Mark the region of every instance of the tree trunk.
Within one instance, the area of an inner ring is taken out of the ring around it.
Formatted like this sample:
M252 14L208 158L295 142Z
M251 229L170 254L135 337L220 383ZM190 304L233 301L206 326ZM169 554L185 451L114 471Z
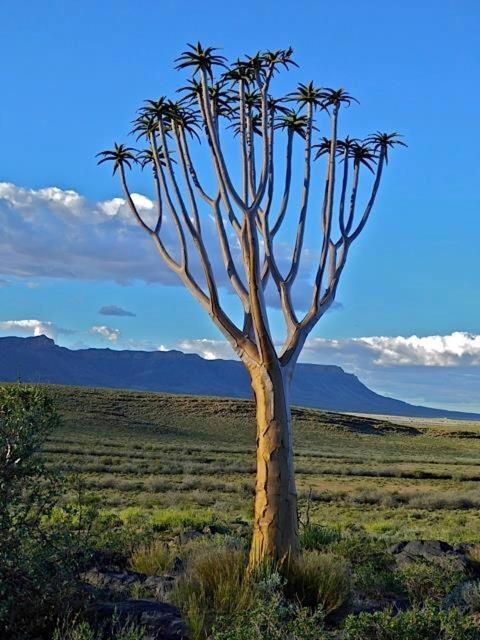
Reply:
M294 472L292 432L289 399L289 388L290 384L280 366L277 364L272 368L256 367L250 369L251 383L255 395L257 428L256 452L257 468L256 477L253 534L250 556L250 570L264 561L282 562L289 556L297 556L299 550L297 500Z

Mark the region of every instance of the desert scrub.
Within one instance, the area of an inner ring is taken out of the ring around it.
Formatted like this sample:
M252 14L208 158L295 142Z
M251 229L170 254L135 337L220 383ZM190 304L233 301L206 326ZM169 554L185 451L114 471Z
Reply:
M286 601L282 594L284 585L279 575L274 573L266 579L253 587L254 596L252 605L249 609L228 617L222 616L216 622L211 636L212 640L326 640L333 637L326 633L324 626L325 615L320 607L314 610Z
M412 562L399 570L399 577L408 595L410 602L414 605L420 605L426 600L431 600L437 603L465 579L465 574L459 567L458 563L454 559L446 558L439 558L434 561L428 561L424 560Z
M480 572L480 544L478 543L470 546L467 551L466 556L468 562L472 569L476 572Z
M342 607L348 602L351 592L351 576L348 562L340 556L329 553L322 553L314 551L304 553L299 559L290 562L286 568L285 575L286 579L285 594L291 601L298 600L302 605L314 608L320 605L327 616Z
M100 630L95 629L86 622L67 619L57 626L51 640L104 640L105 636L104 629ZM110 640L146 640L147 636L145 631L142 627L129 623L121 624L114 620L108 636Z
M0 636L3 640L36 637L51 630L49 626L72 596L76 587L74 567L69 549L69 538L64 531L53 531L45 526L45 522L63 491L62 484L56 474L45 467L39 451L49 433L59 425L58 415L52 402L44 391L36 387L18 384L0 387Z
M432 604L420 609L414 608L403 612L395 613L384 611L371 614L363 613L357 616L350 616L346 619L342 640L480 640L480 630L472 619L464 615L457 609L453 608L447 611L438 610Z
M446 608L451 607L455 607L461 610L465 614L480 614L480 582L471 580L457 586L444 600L442 604Z
M158 575L170 572L173 568L174 558L171 551L165 543L156 539L149 544L140 546L135 549L131 556L129 563L130 568L137 572L149 575Z
M316 550L320 550L334 542L339 542L342 536L341 536L340 530L323 525L312 523L307 523L301 527L300 534L300 543L302 548L308 551Z
M180 609L186 617L190 632L193 640L199 640L207 637L216 616L232 616L249 608L252 602L252 585L246 575L247 556L243 550L237 550L225 547L216 547L200 549L197 554L192 554L188 561L185 575L180 577L172 594L172 600Z
M350 563L352 574L352 585L355 591L370 595L383 594L387 592L401 592L403 587L401 582L394 570L395 566L393 556L387 552L385 542L357 533L346 535L338 542L331 544L329 550L345 558Z

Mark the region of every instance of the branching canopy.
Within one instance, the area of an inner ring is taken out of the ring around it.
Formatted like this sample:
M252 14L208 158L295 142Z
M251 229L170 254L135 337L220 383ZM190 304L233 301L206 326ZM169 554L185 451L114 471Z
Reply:
M177 69L192 71L192 76L179 91L179 99L160 98L146 101L134 122L133 133L147 144L142 151L116 144L113 150L100 152L100 162L111 161L119 175L127 203L140 226L152 237L162 258L200 302L247 366L262 366L275 362L291 371L311 330L332 304L350 247L364 228L370 216L391 147L404 144L397 133L378 132L363 139L337 136L341 111L357 101L343 89L323 88L309 82L282 96L273 95L273 82L277 72L298 65L292 60L293 49L260 52L229 64L217 49L197 43L179 56ZM206 245L204 227L205 214L214 220L226 275L243 308L243 325L236 324L224 309ZM309 214L318 217L317 261L314 270L310 303L306 311L300 313L291 299L305 247L306 222ZM151 168L157 201L156 223L149 225L139 212L127 183L126 172L135 163ZM270 279L276 287L287 330L283 346L277 351L270 333L264 292ZM287 269L280 266L275 250L276 237L293 215L295 232ZM193 161L203 140L203 153L214 177L206 187ZM175 254L162 235L165 216L174 226L179 248ZM293 185L294 148L302 147L303 176L300 185ZM240 151L240 169L231 166L226 149L234 140ZM373 174L365 204L359 204L359 184L368 174ZM323 199L314 207L310 201L321 180ZM192 267L193 260L201 265L203 276L199 277ZM325 162L319 178L314 176L317 163ZM276 173L280 158L284 170L279 178ZM299 193L300 202L292 202Z

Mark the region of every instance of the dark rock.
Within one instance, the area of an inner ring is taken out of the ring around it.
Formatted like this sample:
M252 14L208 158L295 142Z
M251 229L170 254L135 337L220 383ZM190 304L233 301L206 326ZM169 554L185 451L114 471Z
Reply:
M186 626L181 619L179 611L171 605L148 599L135 600L131 598L117 602L96 602L87 609L87 617L97 628L112 629L113 624L122 626L126 624L133 624L143 627L146 633L145 640L179 640L187 638Z
M403 611L408 608L408 600L396 594L388 594L372 596L367 596L364 594L358 593L353 597L350 609L350 613L357 615L363 612L369 613L373 613L387 609L391 610L394 612Z
M397 566L402 567L414 562L421 561L431 562L442 561L442 559L449 559L457 564L459 569L464 570L466 566L466 561L465 552L459 547L455 548L446 542L438 540L415 540L398 543L388 548L388 552L394 556Z
M177 542L177 540L180 544L184 544L187 542L194 540L203 536L204 534L201 532L197 530L185 530L187 531L183 531L177 536L175 541Z
M175 580L173 576L147 576L143 574L134 572L114 572L95 567L84 573L81 577L84 582L98 589L106 590L118 594L130 594L133 588L138 588L142 591L152 595L160 600L172 589Z
M114 551L96 550L91 556L89 560L89 566L101 567L107 571L120 572L125 571L127 566L127 560L123 554Z

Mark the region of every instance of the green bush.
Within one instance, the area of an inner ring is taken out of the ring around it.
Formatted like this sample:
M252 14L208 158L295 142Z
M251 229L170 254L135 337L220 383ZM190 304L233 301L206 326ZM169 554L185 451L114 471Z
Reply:
M174 557L166 544L156 539L149 544L137 547L132 554L129 564L131 569L140 573L151 575L158 575L170 572L173 567Z
M91 627L88 623L83 621L79 622L69 620L65 620L55 631L51 640L104 640L105 637L104 630L97 630ZM145 640L146 634L143 628L131 623L121 624L114 620L108 635L109 640Z
M0 637L5 640L11 638L17 640L32 637L46 629L72 595L75 587L71 557L65 558L66 549L63 543L63 536L49 530L43 525L61 492L61 484L58 478L44 466L38 451L45 439L59 424L59 418L51 401L40 388L18 384L0 387Z
M301 527L300 534L300 543L302 548L309 551L316 550L322 550L331 543L340 541L341 535L340 531L323 525L311 523L307 523Z
M420 605L427 599L438 602L457 586L465 577L463 572L454 559L444 558L439 558L434 561L428 561L424 560L412 562L399 571L399 577L404 586L410 601L414 605Z
M218 619L211 636L212 640L325 640L332 637L324 629L324 613L320 607L313 611L298 604L289 602L284 599L282 592L284 585L278 574L273 574L266 580L254 586L254 596L252 605L249 609L228 617L224 616Z
M393 556L387 552L385 542L361 535L356 534L344 537L338 542L330 545L329 550L344 557L350 564L352 568L352 580L355 590L364 594L374 596L378 594L382 595L388 592L403 592L403 584L395 572L395 564Z
M394 614L388 611L378 612L372 614L364 613L357 616L350 616L346 619L342 640L480 640L480 631L471 618L464 616L458 609L451 609L447 611L440 611L431 604L421 609L414 608L410 610Z
M468 581L457 586L445 599L442 604L446 607L455 607L467 614L480 614L480 581Z
M232 616L249 608L252 602L252 586L246 575L246 564L247 558L244 551L223 547L215 546L209 549L201 548L196 555L192 554L188 561L185 575L179 579L172 595L172 599L185 615L189 626L191 637L195 640L207 637L215 616Z
M345 559L331 553L305 552L299 559L290 563L286 569L286 577L285 594L291 600L298 600L302 605L314 608L320 605L327 615L335 611L347 603L351 592L351 580L349 566Z

